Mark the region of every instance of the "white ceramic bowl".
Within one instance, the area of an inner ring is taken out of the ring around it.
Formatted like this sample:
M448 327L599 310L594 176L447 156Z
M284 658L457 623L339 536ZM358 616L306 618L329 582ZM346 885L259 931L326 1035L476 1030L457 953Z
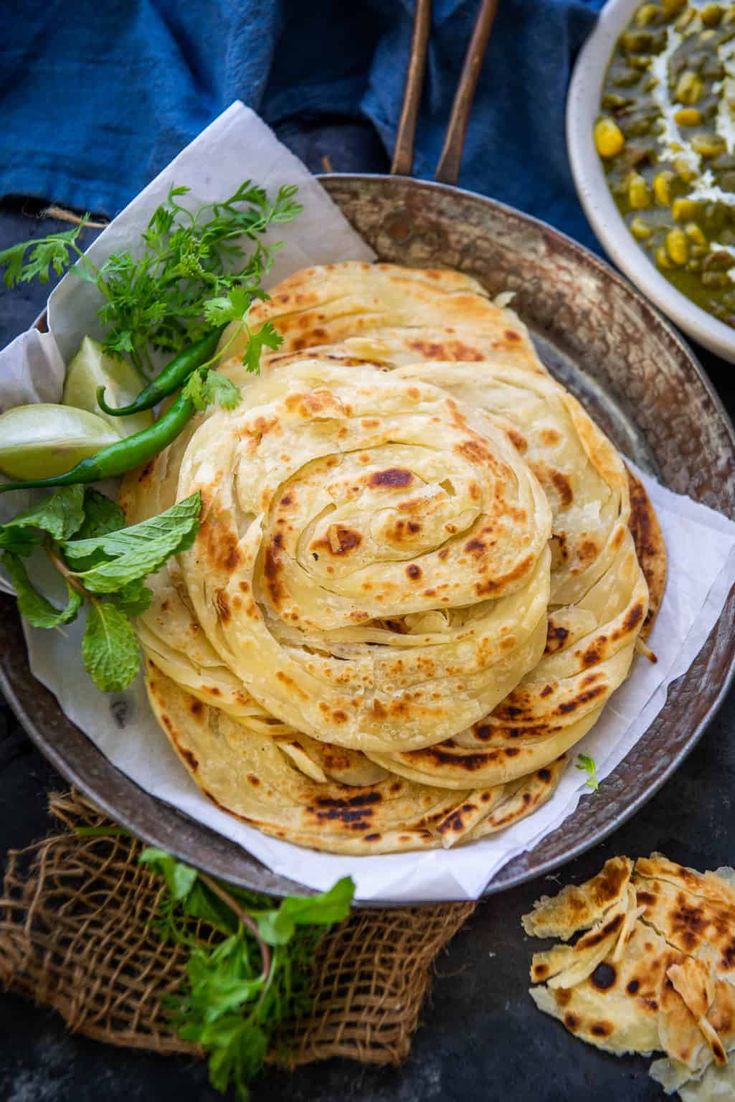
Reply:
M607 0L595 29L583 48L576 64L569 90L566 113L567 143L572 172L579 197L592 228L613 261L663 313L700 344L730 362L735 364L735 329L723 323L692 302L663 277L629 232L608 188L602 165L593 140L593 127L599 112L602 83L609 59L617 42L642 0Z

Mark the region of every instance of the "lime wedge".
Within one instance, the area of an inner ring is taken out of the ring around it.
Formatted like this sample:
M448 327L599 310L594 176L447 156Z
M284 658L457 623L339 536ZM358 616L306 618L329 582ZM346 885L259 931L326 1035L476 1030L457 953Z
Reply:
M105 420L87 411L63 405L40 403L11 408L0 416L0 472L13 479L27 479L51 477L66 472L78 462L107 445L119 441L120 437Z
M88 411L103 419L114 429L117 436L127 436L148 427L153 421L152 411L146 411L126 417L112 417L106 414L98 407L97 390L101 385L105 388L107 403L112 406L123 406L131 403L145 384L137 371L125 361L106 354L100 343L89 337L84 337L78 352L71 362L67 370L62 399L65 405Z

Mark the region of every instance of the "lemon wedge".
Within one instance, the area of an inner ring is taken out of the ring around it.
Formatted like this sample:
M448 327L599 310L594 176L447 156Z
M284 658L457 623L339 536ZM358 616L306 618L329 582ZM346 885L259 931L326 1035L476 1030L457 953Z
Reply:
M85 410L64 405L45 403L35 403L11 408L0 416L0 472L13 479L29 479L50 477L67 472L78 462L108 445L120 440L120 435L103 418Z
M97 389L104 386L107 403L112 406L123 406L132 402L142 388L144 383L137 371L125 361L111 356L104 352L102 344L85 335L78 352L68 366L62 398L64 405L76 407L94 414L112 427L117 437L130 435L146 428L154 421L152 411L146 411L125 417L112 417L102 412L97 401Z

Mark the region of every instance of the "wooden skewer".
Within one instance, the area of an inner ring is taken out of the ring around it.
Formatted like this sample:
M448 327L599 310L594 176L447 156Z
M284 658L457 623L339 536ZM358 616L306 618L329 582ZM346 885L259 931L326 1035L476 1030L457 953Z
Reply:
M499 0L483 0L465 58L459 83L456 91L443 147L435 174L435 180L456 185L458 180L465 136L478 78L497 11Z
M391 169L392 174L411 175L413 167L415 136L424 77L431 24L431 0L416 0L412 38L405 90Z

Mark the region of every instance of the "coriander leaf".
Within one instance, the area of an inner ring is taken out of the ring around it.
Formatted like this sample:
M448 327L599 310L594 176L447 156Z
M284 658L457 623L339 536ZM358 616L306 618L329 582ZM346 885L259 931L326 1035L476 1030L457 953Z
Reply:
M246 1102L250 1097L247 1084L262 1068L268 1048L268 1034L253 1018L244 1018L239 1014L233 1013L196 1030L196 1038L181 1031L183 1039L196 1040L209 1051L208 1069L210 1080L214 1088L222 1093L232 1089L239 1102Z
M219 326L231 321L243 321L251 305L253 296L249 289L242 286L233 286L227 295L214 297L204 302L203 307L204 316L214 326Z
M284 899L279 908L262 914L257 918L258 930L265 941L272 945L283 945L292 939L297 925L326 925L341 921L348 916L354 893L354 883L351 877L345 877L336 882L332 888L325 892L307 897L291 896Z
M235 408L239 405L241 398L240 390L230 379L216 371L211 371L206 375L205 389L210 403L217 403L220 407L230 410Z
M75 619L82 604L82 595L67 585L68 600L64 608L60 610L56 608L34 588L29 578L24 565L15 553L3 552L1 558L2 564L5 568L15 590L19 612L32 626L40 628L54 628Z
M588 774L588 779L586 782L587 787L595 791L599 788L600 783L597 774L597 769L596 764L593 758L584 754L578 754L576 763L575 764L577 769Z
M182 390L182 395L190 400L198 412L204 411L208 404L208 398L206 393L204 373L196 369L190 376Z
M251 953L244 939L242 932L238 931L218 944L215 949L194 949L186 967L190 985L188 1003L199 1010L204 1023L210 1023L254 997L263 987L262 975L252 975Z
M197 878L197 870L179 861L170 854L160 849L153 847L145 847L138 858L140 863L151 865L163 878L170 893L174 900L180 901L186 898L191 890Z
M283 339L275 329L271 322L267 321L256 331L248 329L248 343L243 356L243 363L249 373L258 373L260 369L260 358L263 348L267 347L274 351L278 349L282 343Z
M94 600L90 606L82 643L82 655L85 668L97 687L104 692L119 692L128 687L134 680L140 668L140 651L137 639L129 617L109 602Z
M209 404L216 403L227 409L233 409L239 404L241 397L240 389L229 379L215 370L204 371L196 371L192 374L183 389L184 396L190 399L198 411L204 410Z
M105 495L91 488L86 487L84 501L84 521L75 535L76 540L84 539L107 534L125 526L125 517L123 511L117 503Z
M19 243L0 252L0 268L5 267L4 282L8 288L37 279L42 283L48 282L52 269L58 276L77 259L81 252L75 242L90 219L86 214L75 227L69 230Z
M85 588L95 593L112 593L160 568L170 556L182 552L192 545L198 529L201 506L201 494L197 492L158 515L135 525L99 536L63 543L62 550L65 558L70 567L83 566L77 575ZM88 567L90 556L103 553L108 559Z
M69 538L77 532L84 520L84 487L79 485L60 488L2 526L4 530L20 528L36 528L44 530L56 541L61 541Z

